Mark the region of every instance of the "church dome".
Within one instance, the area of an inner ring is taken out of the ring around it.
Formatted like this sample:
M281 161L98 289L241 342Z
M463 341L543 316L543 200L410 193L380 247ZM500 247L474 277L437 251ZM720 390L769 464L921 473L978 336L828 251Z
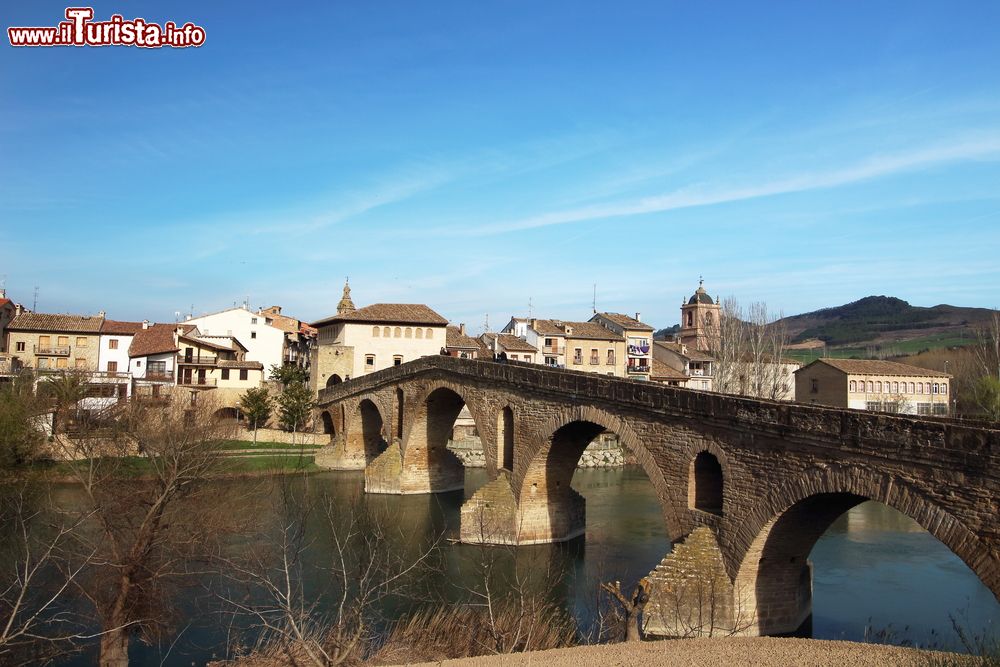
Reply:
M706 291L700 281L699 287L693 295L688 299L688 304L701 304L714 305L714 301Z

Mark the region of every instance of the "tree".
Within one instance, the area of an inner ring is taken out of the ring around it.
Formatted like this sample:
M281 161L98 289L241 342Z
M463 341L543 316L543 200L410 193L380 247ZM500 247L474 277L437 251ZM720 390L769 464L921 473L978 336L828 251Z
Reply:
M286 386L276 400L279 410L279 419L282 426L286 429L295 433L304 426L310 417L315 404L312 393L306 385L300 382L295 382Z
M259 532L273 534L275 538L251 540L239 556L222 559L220 569L236 587L221 595L228 608L252 619L260 634L248 657L267 663L270 659L283 664L307 664L322 667L360 663L369 651L378 629L387 623L382 613L388 600L404 598L409 587L421 583L428 568L436 567L441 538L421 539L402 532L393 536L385 527L392 524L385 506L374 505L357 496L345 503L338 503L328 496L312 502L282 479L278 503L267 503L277 514L277 531L262 527ZM316 603L321 597L333 602L328 612ZM317 589L307 589L306 582L316 582Z
M262 426L266 425L271 415L273 405L273 401L267 389L262 387L248 389L246 393L241 397L239 406L248 421L251 425L254 432L254 445L257 441L257 429Z
M1000 421L1000 379L990 376L985 376L980 377L973 387L973 399L977 407L982 411L986 418L992 421Z
M29 375L23 375L0 387L0 468L11 468L21 466L33 459L44 439L38 422L44 410L42 402L38 400L32 390L33 378Z
M291 364L287 364L280 366L275 364L270 367L269 379L280 383L284 387L297 383L304 384L307 380L307 372L302 368Z
M223 516L224 502L210 496L225 489L204 484L215 470L220 457L214 443L224 437L208 403L191 406L176 402L166 407L130 406L130 411L119 418L115 431L102 430L99 436L83 432L70 445L76 458L65 463L81 488L85 501L65 510L93 517L76 537L78 552L87 556L88 564L75 583L92 605L101 630L100 665L110 667L128 665L128 642L135 636L150 643L164 634L177 619L170 599L170 586L184 577L202 552L219 536L221 522L238 519ZM128 455L144 452L142 476L127 468Z
M783 359L787 343L787 333L781 323L781 314L770 314L765 302L754 302L745 310L732 298L723 301L718 321L709 326L710 353L714 360L713 388L718 392L774 400L786 398L792 382Z
M620 604L625 616L626 642L637 642L642 639L641 626L641 617L644 609L649 600L650 583L648 578L643 578L637 584L633 590L631 597L626 597L621 590L621 585L619 581L611 583L602 583L601 588Z
M86 395L88 383L88 373L72 370L65 370L58 373L49 375L39 382L38 395L52 401L53 409L52 435L56 435L63 426L66 416Z

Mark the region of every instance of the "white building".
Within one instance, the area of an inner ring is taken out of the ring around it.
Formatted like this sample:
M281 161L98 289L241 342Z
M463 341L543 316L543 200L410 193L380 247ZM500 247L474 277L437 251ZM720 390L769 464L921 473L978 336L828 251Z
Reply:
M427 356L440 354L447 346L446 319L424 304L373 304L356 310L350 296L350 287L345 285L343 297L338 305L337 314L311 324L318 330L317 346L313 351L312 373L310 379L314 389L330 386L349 379Z
M133 380L133 395L142 398L159 398L166 395L167 389L175 383L179 347L177 341L178 333L196 331L196 327L171 324L152 324L144 323L144 327L134 336L128 350L130 361L129 369Z
M214 313L188 318L184 323L196 326L202 336L230 336L236 338L246 349L246 360L260 362L267 373L273 365L282 366L285 359L285 332L266 323L266 317L241 306Z

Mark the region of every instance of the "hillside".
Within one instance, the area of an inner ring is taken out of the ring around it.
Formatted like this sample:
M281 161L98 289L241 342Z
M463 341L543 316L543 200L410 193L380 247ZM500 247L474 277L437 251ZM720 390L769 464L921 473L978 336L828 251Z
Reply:
M913 306L901 299L885 296L870 296L848 304L784 318L783 322L793 344L816 338L830 346L869 344L902 341L925 337L970 338L973 327L986 321L991 311L985 308L972 308L941 305L930 307Z

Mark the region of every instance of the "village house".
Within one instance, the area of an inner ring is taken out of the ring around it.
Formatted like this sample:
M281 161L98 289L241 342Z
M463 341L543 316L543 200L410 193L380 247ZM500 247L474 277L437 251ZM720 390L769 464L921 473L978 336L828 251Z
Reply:
M656 340L652 345L653 358L658 368L656 376L670 378L672 374L666 369L670 369L675 374L680 374L688 379L683 383L678 382L678 386L705 391L713 391L713 381L714 359L707 353L691 349L683 343ZM677 380L675 375L672 379Z
M909 414L945 416L950 413L951 375L896 362L876 360L838 359L818 359L795 372L795 397L798 402L820 404L854 409Z
M653 327L641 322L639 312L634 318L623 314L603 312L594 314L590 320L624 337L625 341L625 376L633 379L644 380L651 379Z
M128 348L129 368L133 384L132 396L141 399L168 399L170 394L170 389L176 382L175 373L179 353L178 335L194 331L196 327L189 325L167 324L150 324L144 321L142 329L135 334Z
M530 363L539 363L539 352L537 348L521 338L512 334L486 332L479 337L479 342L493 355L499 355L502 351L508 360Z
M192 403L198 402L200 393L211 392L211 399L220 410L234 410L247 389L259 387L263 384L265 368L261 362L246 359L248 348L233 336L206 335L195 327L177 335L178 350L176 380L177 385L190 391Z
M23 312L15 317L7 327L8 350L21 366L42 372L52 370L74 370L92 372L98 371L101 330L105 317L103 311L96 316L88 316Z
M318 331L317 346L312 352L310 383L314 391L356 377L427 356L440 354L447 344L446 328L447 320L424 304L397 304L377 303L358 309L350 298L350 286L345 284L342 297L337 307L337 314L311 324Z
M296 366L303 369L308 370L311 354L311 350L315 345L317 334L316 329L295 318L281 314L281 306L275 305L265 309L258 309L258 315L264 317L265 324L272 326L284 332L285 338L283 353L283 364Z
M501 333L514 335L524 340L538 350L539 363L554 367L562 368L566 366L566 335L560 321L534 318L528 319L512 317L509 323L502 329Z
M246 360L259 362L268 373L272 366L282 366L286 358L286 331L267 323L268 316L251 311L244 305L213 313L185 319L184 323L196 326L202 336L233 336L246 348Z
M463 323L457 326L449 325L446 328L446 352L450 356L473 359L478 358L483 348L476 339L467 335L465 324Z

